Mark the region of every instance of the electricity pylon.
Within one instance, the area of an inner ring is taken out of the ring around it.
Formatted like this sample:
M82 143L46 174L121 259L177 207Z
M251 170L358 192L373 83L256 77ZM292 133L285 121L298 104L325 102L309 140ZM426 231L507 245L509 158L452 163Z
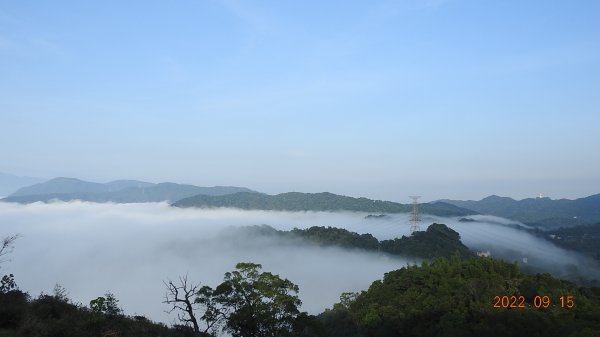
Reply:
M410 217L409 221L411 225L410 229L411 233L416 231L420 231L420 225L422 221L418 206L418 200L421 196L411 196L409 197L413 200L412 205L411 217Z

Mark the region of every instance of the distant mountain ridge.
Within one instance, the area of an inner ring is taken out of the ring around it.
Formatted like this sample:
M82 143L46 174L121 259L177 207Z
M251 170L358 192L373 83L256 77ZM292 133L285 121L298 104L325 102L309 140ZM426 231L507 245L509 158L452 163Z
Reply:
M94 193L113 192L132 187L149 187L156 184L133 180L119 180L106 183L105 184L85 181L79 179L73 178L58 177L45 182L21 188L9 196L29 196L34 195L57 194L82 193Z
M590 224L600 222L600 194L595 194L590 196L573 200L565 199L553 200L549 198L531 198L520 200L515 200L511 198L493 195L478 201L440 200L441 201L484 214L489 214L519 221L530 225L549 228L567 227L572 226Z
M274 195L241 192L239 193L217 196L199 195L182 199L172 204L176 207L228 207L244 209L288 211L351 211L379 213L405 213L410 211L411 206L394 202L344 196L327 192L317 193L309 193L291 192ZM457 216L472 215L478 213L442 202L419 204L422 213L441 216Z
M34 184L43 182L44 179L23 176L19 176L11 174L0 172L0 196L7 196L21 188L27 186Z
M106 183L95 183L72 178L58 177L45 182L22 188L2 200L11 202L28 203L39 201L59 200L64 201L78 200L96 202L112 202L121 203L144 202L175 201L188 197L201 194L212 195L222 195L241 192L255 192L247 188L227 186L202 187L191 185L168 183L161 183L157 184L134 180L119 180Z

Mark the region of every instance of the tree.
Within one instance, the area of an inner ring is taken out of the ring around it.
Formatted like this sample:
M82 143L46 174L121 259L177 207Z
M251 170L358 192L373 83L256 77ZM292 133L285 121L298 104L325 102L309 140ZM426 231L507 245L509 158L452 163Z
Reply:
M0 281L0 293L8 293L9 291L16 290L17 288L16 282L15 282L13 273L8 275L4 275Z
M20 235L16 235L8 236L2 239L0 243L0 263L8 261L4 257L13 251L14 247L14 241L20 237ZM13 274L8 274L10 275L5 275L1 278L0 283L0 293L6 293L10 291L18 289Z
M94 318L100 320L104 319L107 316L116 316L122 314L122 309L118 307L118 300L111 292L107 292L104 297L98 297L95 299L90 301L90 307ZM59 300L59 298L55 298Z
M199 318L206 323L206 327L204 333L211 331L216 334L217 334L220 327L221 329L228 318L230 313L230 308L226 306L223 306L215 295L215 291L209 286L204 286L197 292L197 296L194 302L204 307L204 314Z
M297 295L299 287L287 279L282 279L277 275L267 272L260 272L262 265L251 263L237 263L235 271L226 273L224 278L224 282L217 286L213 294L215 301L221 305L227 313L225 329L235 337L267 337L283 335L291 330L295 319L299 313L298 307L302 304Z
M237 263L235 271L227 272L224 277L224 281L214 289L208 286L202 286L189 282L187 277L180 277L177 284L172 281L164 282L167 289L164 303L171 304L172 308L168 312L178 311L178 319L186 325L192 324L195 334L206 334L210 331L217 333L219 329L226 331L235 337L264 337L281 336L292 331L299 312L298 308L301 303L297 296L298 286L288 280L268 272L260 272L262 265L251 263ZM205 328L201 331L199 322L205 322ZM195 312L203 308L201 317Z
M17 235L8 236L2 239L0 243L0 263L6 262L7 260L3 257L11 253L14 248L14 241L20 237L20 235L16 234Z
M176 310L178 311L177 316L179 320L186 325L192 324L194 332L199 335L200 331L199 325L194 312L195 308L194 305L195 301L194 297L198 294L200 288L200 284L191 284L188 280L187 275L182 277L180 276L177 284L170 280L166 282L163 281L167 289L163 303L169 304L173 307L166 313L171 313Z

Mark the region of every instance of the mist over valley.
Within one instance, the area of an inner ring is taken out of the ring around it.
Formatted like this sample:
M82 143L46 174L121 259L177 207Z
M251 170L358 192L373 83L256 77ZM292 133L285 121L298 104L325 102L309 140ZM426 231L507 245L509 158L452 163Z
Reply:
M24 204L0 202L0 220L4 231L23 235L5 270L16 276L21 288L33 294L51 291L55 283L64 286L75 301L85 303L107 291L112 291L120 300L125 312L148 316L156 321L170 322L175 318L165 314L162 299L164 292L163 280L185 275L198 282L214 286L237 262L259 262L268 270L294 281L299 285L303 310L316 314L336 303L342 293L364 290L375 280L382 278L385 273L423 260L413 256L400 256L358 249L345 249L335 245L325 246L302 240L294 240L238 230L250 226L267 225L283 231L320 226L343 228L361 234L369 233L380 241L410 235L409 215L404 213L373 217L363 212L290 212L234 209L228 208L177 208L165 203L134 203L124 204L72 201ZM582 277L587 281L600 278L597 262L580 254L560 248L519 228L521 223L493 216L473 215L466 221L459 217L448 218L424 215L423 230L431 223L442 223L457 231L465 245L474 251L490 252L493 257L516 261L524 267L565 277Z

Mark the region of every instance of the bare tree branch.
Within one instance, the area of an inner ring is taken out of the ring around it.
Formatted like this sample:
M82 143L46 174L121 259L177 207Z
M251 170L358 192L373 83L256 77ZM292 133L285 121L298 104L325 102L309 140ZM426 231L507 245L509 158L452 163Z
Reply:
M177 284L170 280L166 282L162 281L167 289L163 303L169 304L173 307L167 312L170 313L176 310L181 311L184 313L178 312L177 316L179 320L185 324L191 323L196 334L200 334L200 330L196 316L195 318L193 303L194 305L194 297L200 288L200 284L193 285L189 284L187 275L185 276L180 276Z
M13 251L14 247L14 241L21 237L21 235L17 234L16 235L8 236L4 238L0 242L0 263L6 262L7 260L8 259L3 259L2 257L7 255Z

